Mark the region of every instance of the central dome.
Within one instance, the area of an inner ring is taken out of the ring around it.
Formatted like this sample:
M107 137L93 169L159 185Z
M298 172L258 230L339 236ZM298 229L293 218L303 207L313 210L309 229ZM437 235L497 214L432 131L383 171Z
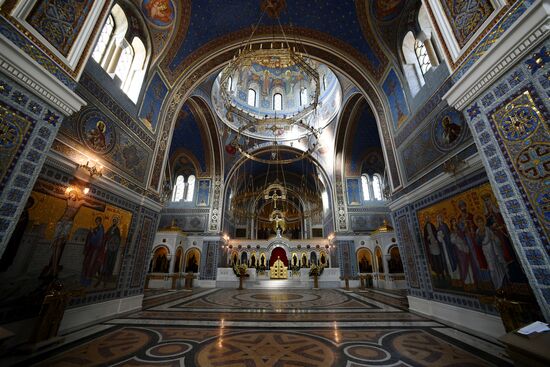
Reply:
M230 70L230 75L225 76L226 70L222 71L215 80L212 90L212 99L214 108L218 116L227 126L245 136L257 139L271 141L287 141L299 139L322 129L329 124L339 110L341 103L341 89L336 75L325 65L308 59L305 67L297 64L291 59L269 56L263 58L259 57ZM319 87L318 100L316 100L316 87ZM318 74L319 80L312 75Z

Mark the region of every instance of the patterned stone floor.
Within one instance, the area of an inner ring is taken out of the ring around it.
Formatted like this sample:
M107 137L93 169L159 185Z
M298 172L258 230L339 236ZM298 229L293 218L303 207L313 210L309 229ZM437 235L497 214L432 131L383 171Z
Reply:
M144 309L124 318L118 318L68 336L64 345L24 360L18 365L55 366L261 366L344 366L348 367L371 366L507 366L509 362L500 346L403 310L403 297L383 292L346 292L342 290L262 289L240 291L229 289L203 289L190 292L172 292L149 294L144 303Z

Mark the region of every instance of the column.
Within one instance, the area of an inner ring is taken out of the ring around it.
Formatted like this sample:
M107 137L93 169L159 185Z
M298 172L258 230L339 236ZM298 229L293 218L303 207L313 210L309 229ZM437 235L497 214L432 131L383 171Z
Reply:
M76 83L62 71L58 70L63 76L56 77L46 70L4 37L0 36L0 107L0 147L2 151L2 168L0 168L0 178L3 182L0 186L0 257L6 248L25 206L63 119L81 108L86 103L71 90L76 87Z
M549 140L548 121L550 114L550 84L548 80L549 57L547 51L550 47L548 36L550 29L546 26L549 10L539 1L532 5L522 18L508 30L508 34L495 43L485 56L476 62L445 97L450 104L464 113L488 176L515 251L546 320L550 321L550 218L549 200L550 188L547 182L548 170L545 164L548 160L547 145Z

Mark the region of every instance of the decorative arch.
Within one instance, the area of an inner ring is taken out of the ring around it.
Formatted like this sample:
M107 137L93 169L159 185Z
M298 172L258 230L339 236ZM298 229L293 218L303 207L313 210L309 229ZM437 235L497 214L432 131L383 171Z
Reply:
M163 245L158 245L153 251L153 255L150 264L150 272L155 273L168 273L170 269L169 268L170 262L169 258L170 254L169 248Z
M373 257L373 255L370 249L366 248L360 248L357 252L356 254L359 271L361 273L372 273L374 268Z
M200 252L197 248L192 248L187 251L185 259L185 267L184 271L187 273L188 272L198 273L199 272L200 262Z
M202 170L199 162L195 156L192 152L185 148L180 147L173 153L170 159L170 171L174 175L173 179L182 174L186 179L190 175L199 175Z
M372 75L373 71L378 79L383 75L376 71L364 56L359 54L356 50L340 41L327 37L321 38L312 36L318 33L307 29L299 35L301 39L308 47L308 52L311 57L322 61L330 67L344 75L355 83L373 110L383 146L384 154L389 167L389 175L394 190L400 185L396 158L391 139L391 119L390 110L381 88L375 82ZM161 119L164 123L161 133L168 136L173 128L176 112L186 100L192 91L214 71L222 67L233 57L236 50L241 44L242 40L249 37L249 31L241 31L211 42L200 49L204 57L189 57L185 60L190 64L184 68L188 71L184 74L175 73L168 78L174 83L174 88L171 92L161 112ZM163 162L166 155L166 147L160 147L152 174L151 186L158 191L159 183L157 177L162 177ZM285 41L281 35L273 35L271 26L267 32L257 31L256 35L257 39L264 33L275 37L275 41ZM269 47L268 43L264 43L263 47ZM292 34L298 31L294 27ZM216 56L207 58L207 54ZM256 42L258 47L261 42Z
M285 267L289 267L289 262L288 260L287 253L284 248L280 247L276 247L272 249L270 257L269 264L270 267L279 259L283 262Z

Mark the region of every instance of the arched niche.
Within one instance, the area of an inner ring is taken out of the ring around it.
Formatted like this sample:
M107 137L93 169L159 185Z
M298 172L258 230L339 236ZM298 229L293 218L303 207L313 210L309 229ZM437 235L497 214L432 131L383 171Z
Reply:
M200 261L200 252L197 248L193 248L189 250L188 250L186 254L185 268L185 272L199 273Z
M165 246L159 246L154 249L152 258L150 264L150 272L155 273L168 273L170 269L170 253L169 249Z
M360 248L357 252L356 257L357 255L357 261L360 274L361 273L372 273L373 271L373 257L372 253L369 249L365 248Z

